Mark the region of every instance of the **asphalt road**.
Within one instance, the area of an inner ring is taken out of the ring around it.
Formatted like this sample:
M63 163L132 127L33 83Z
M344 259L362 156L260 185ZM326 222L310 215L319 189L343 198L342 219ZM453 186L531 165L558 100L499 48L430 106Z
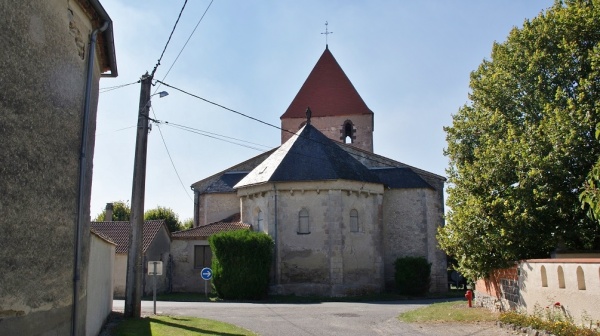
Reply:
M354 336L375 335L487 335L509 335L508 331L498 328L491 322L470 324L456 323L440 323L412 324L400 322L397 317L400 313L425 306L436 301L428 300L416 301L379 302L367 303L333 302L304 304L221 303L193 302L157 302L157 313L165 315L201 317L230 323L250 330L262 336L296 335L303 336L340 335ZM153 315L153 301L142 301L142 315ZM124 300L114 300L113 307L114 311L123 311Z

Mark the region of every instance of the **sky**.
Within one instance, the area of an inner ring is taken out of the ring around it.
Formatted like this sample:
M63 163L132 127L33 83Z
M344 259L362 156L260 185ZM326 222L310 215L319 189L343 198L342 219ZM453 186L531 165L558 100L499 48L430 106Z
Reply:
M522 26L524 20L533 18L552 5L553 0L420 0L321 1L311 0L213 0L190 0L187 5L153 78L220 105L280 127L280 119L325 49L325 23L328 22L327 42L330 50L367 105L374 113L374 152L412 166L444 176L449 160L442 154L446 145L444 127L452 125L452 115L469 102L469 76L485 59L489 60L493 43L505 41L511 29ZM194 183L281 144L280 130L231 112L171 88L157 85L152 87L152 93L168 91L167 97L152 96L150 116L164 123L154 124L148 140L145 210L161 206L172 208L182 221L193 217L193 193L190 186ZM106 203L119 200L131 203L134 153L140 86L136 81L147 71L152 72L165 46L185 0L100 0L113 22L118 78L101 78L96 131L91 208L92 219L102 211ZM194 132L185 131L175 125L193 128ZM227 141L215 139L215 134L225 136ZM134 83L113 90L109 88Z

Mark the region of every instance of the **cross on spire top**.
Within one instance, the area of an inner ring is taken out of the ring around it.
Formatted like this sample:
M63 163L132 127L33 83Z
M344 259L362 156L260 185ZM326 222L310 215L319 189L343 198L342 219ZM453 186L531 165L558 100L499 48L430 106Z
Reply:
M333 32L328 31L328 23L326 20L325 25L325 32L321 32L321 34L325 35L326 39L326 47L328 47L328 36L329 34L333 34Z

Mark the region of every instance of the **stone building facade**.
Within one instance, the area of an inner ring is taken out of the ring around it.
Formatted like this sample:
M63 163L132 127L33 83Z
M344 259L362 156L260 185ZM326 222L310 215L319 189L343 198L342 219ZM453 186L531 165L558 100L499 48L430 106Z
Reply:
M0 187L2 194L0 201L0 270L0 335L85 335L87 277L90 238L89 211L99 77L116 77L117 72L111 19L97 0L47 0L43 1L1 1L0 68Z

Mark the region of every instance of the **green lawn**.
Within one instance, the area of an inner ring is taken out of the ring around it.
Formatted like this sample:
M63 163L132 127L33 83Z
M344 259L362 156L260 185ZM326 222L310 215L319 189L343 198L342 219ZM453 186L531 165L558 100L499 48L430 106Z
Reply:
M257 335L249 331L226 323L199 318L172 316L153 316L139 319L126 319L120 322L111 333L114 336L170 336L203 335L228 335L232 336L237 335Z
M404 322L464 322L487 321L496 321L500 315L485 308L475 307L469 308L466 301L456 301L450 302L436 303L423 308L418 309L407 312L400 315L399 319Z

